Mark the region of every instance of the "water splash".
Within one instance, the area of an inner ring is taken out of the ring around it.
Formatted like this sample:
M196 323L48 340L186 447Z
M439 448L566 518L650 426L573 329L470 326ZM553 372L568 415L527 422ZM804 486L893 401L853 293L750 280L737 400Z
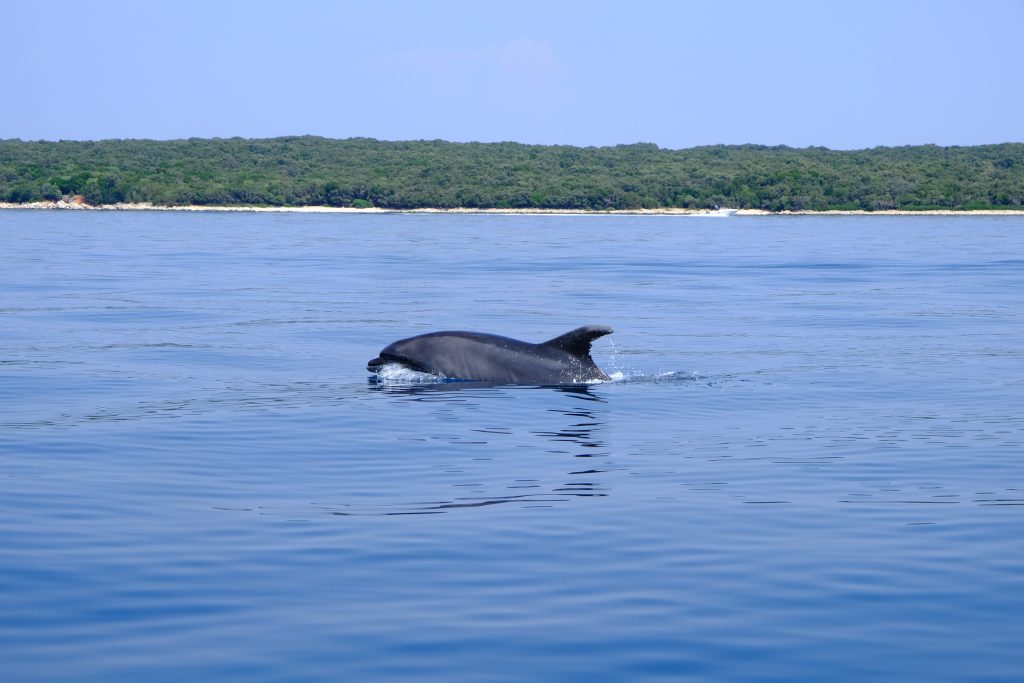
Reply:
M370 382L375 385L392 386L448 385L455 384L463 385L496 384L494 383L483 383L454 379L414 370L396 363L390 363L381 367L376 374L369 378ZM712 383L712 379L692 372L682 371L671 371L653 372L630 369L618 369L608 372L609 379L605 380L598 379L577 382L581 386L594 386L627 383L670 383L677 382L684 383L701 382Z
M632 384L647 383L686 383L701 382L711 384L714 379L687 371L672 371L650 372L639 370L617 370L609 373L610 383L628 383Z
M453 381L444 377L428 373L417 371L397 363L387 363L378 369L375 377L370 379L376 383L393 385L420 384L438 384Z

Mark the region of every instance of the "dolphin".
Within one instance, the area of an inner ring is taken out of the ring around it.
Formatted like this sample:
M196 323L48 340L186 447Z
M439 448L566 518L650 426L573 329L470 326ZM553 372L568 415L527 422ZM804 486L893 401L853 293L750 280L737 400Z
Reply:
M613 333L612 327L592 325L577 328L545 342L534 344L496 335L462 331L445 331L428 333L397 341L385 347L378 356L367 363L369 372L377 372L386 364L395 363L411 369L452 379L509 384L555 385L574 384L610 379L594 362L590 355L592 340Z

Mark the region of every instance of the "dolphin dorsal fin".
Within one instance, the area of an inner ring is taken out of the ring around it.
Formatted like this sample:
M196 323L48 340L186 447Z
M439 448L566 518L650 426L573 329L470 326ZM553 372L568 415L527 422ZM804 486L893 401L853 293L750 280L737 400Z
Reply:
M589 357L592 341L598 338L612 333L613 329L607 326L595 325L590 325L577 328L552 339L542 343L543 346L555 347L577 357L585 358Z

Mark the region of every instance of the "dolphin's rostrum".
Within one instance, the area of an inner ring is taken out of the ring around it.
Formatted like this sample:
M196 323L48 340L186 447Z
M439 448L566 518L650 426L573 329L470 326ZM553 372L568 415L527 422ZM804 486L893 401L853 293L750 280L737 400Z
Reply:
M397 341L384 348L379 356L368 363L367 370L377 372L388 363L395 363L411 369L453 379L499 383L549 385L574 384L610 379L594 362L590 355L592 341L614 331L608 326L591 325L577 328L545 342L534 344L496 335L461 331L432 332Z

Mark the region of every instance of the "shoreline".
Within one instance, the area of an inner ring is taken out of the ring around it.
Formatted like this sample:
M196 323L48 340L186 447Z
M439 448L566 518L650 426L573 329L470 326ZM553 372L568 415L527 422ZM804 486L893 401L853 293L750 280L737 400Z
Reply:
M689 209L677 208L609 210L545 209L454 208L450 209L436 208L400 209L315 206L273 207L241 206L203 206L197 205L165 206L146 203L125 203L96 206L62 201L44 201L27 203L0 202L0 210L59 210L82 211L180 211L205 212L320 213L357 214L390 214L397 213L491 215L556 215L579 216L624 215L725 217L729 215L744 216L793 216L797 215L828 216L1024 216L1024 209L944 210L885 210L869 211L865 210L783 211L776 212L759 209L727 209L728 213L705 209Z

